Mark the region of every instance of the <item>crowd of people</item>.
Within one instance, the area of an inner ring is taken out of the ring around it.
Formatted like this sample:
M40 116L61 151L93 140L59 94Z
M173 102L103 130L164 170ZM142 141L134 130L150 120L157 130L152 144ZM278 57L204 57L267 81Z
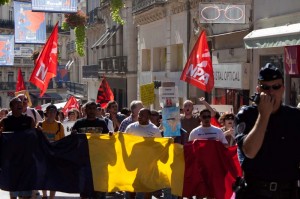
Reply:
M203 97L199 99L200 104L204 105L205 109L201 110L199 114L195 114L192 101L186 100L182 107L180 136L174 137L174 142L183 145L188 142L197 139L217 140L223 143L226 148L238 144L238 156L244 172L244 178L237 193L235 198L279 198L294 199L298 198L300 169L300 123L296 121L300 116L300 111L296 108L290 107L282 104L282 97L284 90L284 79L281 72L271 64L267 64L259 72L257 91L260 97L260 101L242 108L237 114L231 113L225 113L221 115L209 105ZM162 122L162 115L160 110L152 110L145 108L142 102L137 100L132 101L129 108L119 107L117 101L110 101L104 110L100 104L90 101L81 106L81 110L71 109L65 114L60 111L53 105L49 105L44 112L38 111L33 108L28 107L27 95L21 94L11 99L8 109L4 108L0 110L0 132L23 130L31 128L36 128L45 135L51 143L73 133L111 133L120 132L145 137L164 137ZM151 193L126 193L126 198L150 198L154 196L158 197L162 195L166 198L174 198L168 188ZM35 195L36 191L28 190L9 193L12 199L19 197L26 199ZM106 198L107 193L95 192L91 193L80 193L80 198ZM47 191L42 190L42 199L48 198ZM55 191L51 189L49 199L55 198Z

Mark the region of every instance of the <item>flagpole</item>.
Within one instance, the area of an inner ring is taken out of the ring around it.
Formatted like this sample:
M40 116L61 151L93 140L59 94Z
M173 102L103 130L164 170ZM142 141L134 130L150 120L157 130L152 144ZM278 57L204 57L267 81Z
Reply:
M191 37L190 33L191 35L190 27L191 27L190 23L191 19L190 6L190 1L187 1L187 57L188 59L190 52L190 48L189 50L190 46ZM187 83L187 99L189 99L189 83Z

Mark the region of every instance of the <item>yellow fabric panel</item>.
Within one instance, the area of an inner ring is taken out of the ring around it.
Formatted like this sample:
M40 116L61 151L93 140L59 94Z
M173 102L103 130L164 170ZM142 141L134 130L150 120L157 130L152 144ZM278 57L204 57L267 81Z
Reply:
M123 191L140 192L149 192L168 187L172 187L172 192L176 195L181 195L183 186L184 166L183 147L178 144L174 144L172 139L168 138L145 138L128 134L119 133L112 136L106 135L88 134L89 151L93 178L94 188L96 191L111 192L123 190Z

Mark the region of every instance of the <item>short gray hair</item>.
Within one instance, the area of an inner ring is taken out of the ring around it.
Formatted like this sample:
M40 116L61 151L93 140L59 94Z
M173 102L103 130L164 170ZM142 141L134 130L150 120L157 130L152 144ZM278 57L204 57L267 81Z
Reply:
M142 101L136 100L135 100L131 102L130 105L130 110L133 111L139 104L143 105Z

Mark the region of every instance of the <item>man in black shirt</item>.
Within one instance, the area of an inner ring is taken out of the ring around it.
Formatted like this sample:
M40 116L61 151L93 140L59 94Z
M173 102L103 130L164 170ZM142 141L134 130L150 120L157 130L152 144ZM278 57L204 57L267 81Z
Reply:
M106 122L102 119L96 117L97 110L97 106L95 102L88 102L84 105L85 107L86 117L81 119L77 120L72 128L72 133L109 133L109 131ZM80 193L81 198L84 199L88 198L99 199L104 199L106 198L106 194L107 193L94 191L93 193Z
M257 91L261 100L255 105L247 106L241 109L237 115L236 120L236 125L235 130L237 134L236 138L241 154L244 159L242 166L247 186L244 190L237 194L237 199L243 198L244 199L274 199L298 199L297 193L299 177L300 149L300 124L299 120L300 116L300 110L293 107L287 106L282 104L282 96L284 92L284 82L282 73L272 64L269 63L259 71ZM239 193L244 193L243 197Z
M22 114L22 110L23 106L22 101L17 97L13 97L15 98L12 98L9 104L11 111L12 114L8 116L0 121L0 133L4 132L13 131L11 132L19 131L23 131L28 129L32 129L35 127L35 123L32 117L25 115ZM32 193L31 189L27 191L20 191L10 192L10 197L11 199L15 199L18 197L22 197L23 199L27 199L31 198ZM22 164L22 162L19 163Z

